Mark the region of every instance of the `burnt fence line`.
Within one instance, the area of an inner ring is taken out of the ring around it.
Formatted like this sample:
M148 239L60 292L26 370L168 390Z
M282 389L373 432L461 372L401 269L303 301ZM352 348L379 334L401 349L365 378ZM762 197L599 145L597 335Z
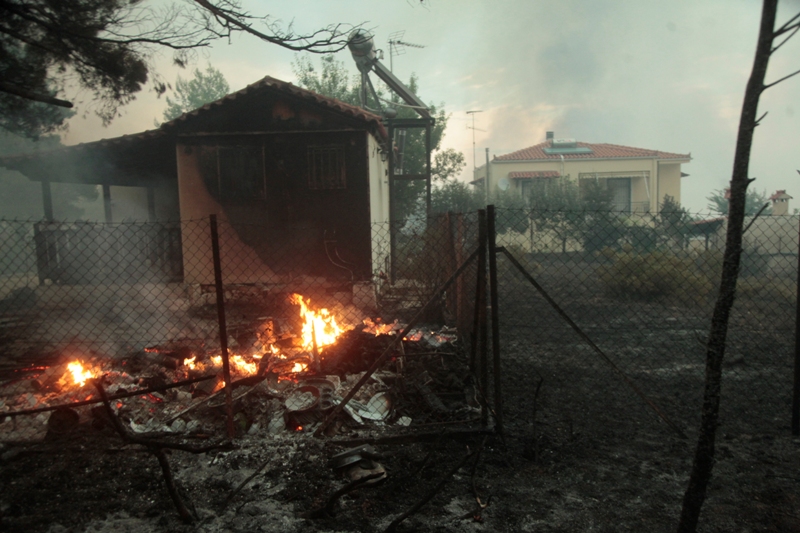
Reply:
M467 261L477 240L477 214L450 214L398 230L399 282L393 287L385 283L388 225L372 225L371 290L354 277L353 258L328 234L322 255L304 239L285 243L289 248L257 251L258 237L273 235L271 228L219 221L213 234L211 219L166 224L170 231L177 230L181 280L165 275L146 240L159 238L163 224L29 223L0 221L0 266L0 342L5 350L0 370L7 378L1 384L0 440L20 442L42 439L52 420L43 416L62 407L77 408L83 421L91 402L84 388L97 375L110 375L109 394L128 410L135 431L160 430L159 419L144 415L148 403L176 402L165 424L180 432L180 415L203 403L187 399L196 386L209 395L221 386L217 371L209 366L214 354L238 372L227 391L245 385L245 395L234 390L223 424L231 435L231 402L243 403L251 384L242 374L263 369L252 356L261 339L252 335L257 320L277 329L269 332L279 344L291 341L278 327L280 320L293 327L286 315L285 302L274 321L252 305L273 304L290 292L310 294L314 309L333 303L353 324L377 315L355 312L356 304L375 309L388 326L395 317L406 323L412 310L421 305L448 276L455 280L430 307L409 340L403 340L401 353L409 350L410 344L430 337L430 342L463 344L460 354L471 350L476 267ZM415 423L428 429L462 424L471 420L469 410L459 420L429 387L459 365L458 356L408 389L434 409ZM389 365L401 377L420 370L423 358L445 362L456 350L434 346L402 353L408 369ZM341 277L328 283L303 268L328 265ZM431 324L457 325L460 334L430 331ZM237 433L251 424L236 417ZM29 420L24 424L3 425L12 418ZM220 323L220 309L228 316L224 324ZM314 356L325 348L314 345ZM142 405L127 406L130 398Z
M704 376L704 344L721 264L726 219L686 213L624 214L599 211L534 210L497 208L497 242L522 265L631 380L648 393L671 420L690 428L699 409ZM800 374L795 352L799 217L762 215L748 218L736 305L733 311L723 379L723 421L744 431L781 432L798 408L800 388L792 383L791 376ZM607 369L590 362L579 346L580 339L529 285L516 267L499 265L500 317L505 364L521 362L554 379L544 380L544 401L553 401L570 424L592 425L595 417L609 418L618 410L618 418L632 416Z

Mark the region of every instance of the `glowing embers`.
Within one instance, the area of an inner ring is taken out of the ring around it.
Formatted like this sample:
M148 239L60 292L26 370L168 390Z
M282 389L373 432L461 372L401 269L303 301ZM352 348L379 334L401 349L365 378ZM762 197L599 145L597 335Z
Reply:
M401 324L396 320L390 323L383 323L378 319L374 320L367 318L362 321L364 327L362 329L363 332L373 334L377 336L380 335L391 334L403 328Z

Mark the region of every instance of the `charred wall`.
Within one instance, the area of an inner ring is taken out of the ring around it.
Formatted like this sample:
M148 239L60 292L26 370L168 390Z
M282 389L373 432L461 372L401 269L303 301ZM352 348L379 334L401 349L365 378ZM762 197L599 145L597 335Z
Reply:
M264 272L240 272L239 282L263 281L264 274L291 275L302 274L337 279L368 279L371 271L369 178L366 154L368 134L362 131L338 131L332 132L259 133L254 134L182 136L177 145L181 213L184 220L204 218L215 212L229 225L232 231L221 243L223 250L252 254L267 268ZM195 267L187 264L187 281L205 282L210 264ZM184 257L188 247L197 247L193 237L184 235Z

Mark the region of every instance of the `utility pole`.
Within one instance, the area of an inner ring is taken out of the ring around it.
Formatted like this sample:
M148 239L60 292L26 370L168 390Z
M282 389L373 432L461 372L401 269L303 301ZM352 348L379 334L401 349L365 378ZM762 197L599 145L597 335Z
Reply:
M490 200L489 193L490 171L489 149L488 146L485 150L486 158L486 164L485 187L485 204L489 206Z
M476 168L476 152L475 137L475 133L476 129L479 131L484 131L486 130L477 129L475 126L475 114L483 112L481 110L473 110L465 112L472 117L472 126L467 126L467 128L472 130L473 150L473 173Z

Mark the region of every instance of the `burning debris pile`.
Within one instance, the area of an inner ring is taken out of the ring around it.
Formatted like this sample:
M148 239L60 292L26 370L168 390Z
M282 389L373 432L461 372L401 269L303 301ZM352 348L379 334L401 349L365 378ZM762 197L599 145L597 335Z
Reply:
M407 426L473 418L474 394L452 370L466 365L456 349L457 335L452 331L411 330L395 347L384 365L353 391L372 365L394 343L404 326L365 318L359 326L349 325L326 308L314 308L309 299L294 293L288 299L299 315L291 318L264 317L235 328L230 338L228 356L233 422L237 434L262 432L313 431L346 397L351 396L328 431L338 432L367 427ZM64 349L57 364L29 368L0 386L0 413L7 413L0 422L0 442L38 441L82 423L102 426L107 421L93 380L101 382L117 415L134 433L213 434L225 423L227 400L222 349L198 341L176 340L118 358L104 357L71 349Z

